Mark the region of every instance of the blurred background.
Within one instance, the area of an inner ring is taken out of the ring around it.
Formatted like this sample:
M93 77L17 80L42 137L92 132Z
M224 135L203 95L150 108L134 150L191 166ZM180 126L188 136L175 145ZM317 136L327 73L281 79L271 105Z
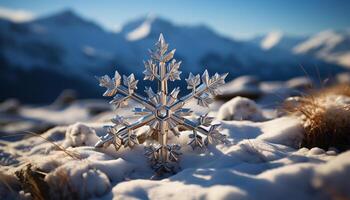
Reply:
M188 1L184 0L176 1L118 1L54 0L50 1L2 0L0 6L0 101L14 99L27 104L45 104L53 102L63 91L79 98L102 98L103 89L99 87L94 75L112 74L116 70L123 74L134 73L139 79L143 79L143 61L148 58L148 49L152 48L160 33L163 33L171 48L177 48L175 58L182 61L182 80L175 83L184 86L188 73L200 73L207 68L210 73L219 72L229 72L228 80L244 75L250 75L260 80L269 81L282 81L297 77L304 76L321 81L331 79L350 69L350 2L338 0L310 0L280 1L276 0L260 1ZM143 90L144 86L149 83L140 80L139 89Z

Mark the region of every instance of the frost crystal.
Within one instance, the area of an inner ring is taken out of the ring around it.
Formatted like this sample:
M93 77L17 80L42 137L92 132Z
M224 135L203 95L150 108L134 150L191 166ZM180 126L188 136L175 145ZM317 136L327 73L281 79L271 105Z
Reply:
M193 132L190 136L189 144L193 149L198 148L202 148L211 143L227 143L227 138L218 131L219 125L217 124L211 125L213 118L206 115L201 116L196 120L192 121L184 117L191 115L192 111L187 108L183 108L186 103L193 99L197 101L198 105L206 107L213 102L213 98L218 92L218 87L224 84L224 80L227 74L222 75L216 74L210 77L206 69L202 76L190 73L186 81L188 85L187 88L193 91L182 98L177 98L180 91L179 87L174 88L169 94L168 89L168 81L180 80L181 71L178 70L182 61L178 62L173 58L175 50L168 52L168 45L165 41L161 33L159 39L155 45L155 49L150 51L150 59L145 63L144 80L158 81L158 90L156 94L151 87L146 87L145 92L148 97L144 97L136 93L138 80L135 79L134 74L127 76L123 75L123 82L119 72L115 72L114 78L110 78L107 74L98 78L101 86L107 88L103 96L114 96L111 102L117 109L126 104L130 98L143 106L140 108L134 108L133 112L141 117L136 121L131 123L122 117L117 115L111 120L114 125L106 127L107 133L96 143L95 147L106 147L113 144L117 150L122 146L131 148L145 138L154 142L145 148L145 155L151 163L153 168L158 172L170 172L174 170L175 164L179 159L181 146L174 144L168 144L168 138L170 133L179 136L180 134L178 127L180 126ZM143 126L149 126L149 131L136 135L135 130Z

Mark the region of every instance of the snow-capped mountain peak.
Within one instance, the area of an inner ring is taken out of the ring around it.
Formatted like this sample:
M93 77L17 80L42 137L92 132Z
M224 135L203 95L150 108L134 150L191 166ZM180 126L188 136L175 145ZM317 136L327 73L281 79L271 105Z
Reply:
M321 32L299 44L292 49L293 53L298 54L307 54L312 55L320 59L324 60L328 62L335 63L346 67L350 67L350 48L349 50L350 42L350 35L348 30L342 31L328 30Z
M159 17L152 14L151 14L144 17L139 18L128 22L123 26L120 33L124 36L127 41L136 41L141 40L147 37L153 33L156 33L156 35L165 30L169 30L172 29L173 25L172 23L164 19Z
M317 59L345 67L350 67L350 32L349 28L344 30L326 30L307 37L305 36L296 36L284 35L280 32L271 32L264 36L259 36L253 39L251 42L258 46L263 50L268 51L279 50L277 51L283 50L295 55L306 56L310 56Z
M345 37L342 35L332 30L327 30L317 34L304 42L296 46L293 50L296 53L306 53L314 49L321 48L322 53L323 52L329 51L332 49L337 45L344 41Z
M268 33L265 38L264 37L260 44L261 48L266 50L270 49L279 43L283 36L283 33L280 31L275 31Z
M154 15L149 15L140 25L133 30L132 30L126 34L126 39L129 41L134 41L142 39L146 37L150 34L151 30L151 26L153 21L154 21L155 17Z

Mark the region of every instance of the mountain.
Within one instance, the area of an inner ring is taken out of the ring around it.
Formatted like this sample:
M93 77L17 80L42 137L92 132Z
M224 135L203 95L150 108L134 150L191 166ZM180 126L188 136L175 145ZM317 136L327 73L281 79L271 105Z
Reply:
M350 30L337 31L331 30L327 30L308 37L287 36L279 32L270 32L264 36L260 36L253 39L250 41L253 43L260 46L260 48L267 51L275 49L284 50L289 52L295 55L303 55L308 56L327 62L339 65L345 67L350 68Z
M260 46L260 48L265 50L276 49L289 50L291 49L301 42L303 42L308 37L296 36L289 36L280 31L273 31L269 33L268 34L259 36L252 39L251 42L255 43L256 45Z
M326 30L328 31L321 32L309 38L303 42L297 45L292 49L294 53L299 54L308 54L323 60L345 66L350 68L350 30L340 31Z
M114 60L117 57L127 57L130 53L127 47L126 41L118 35L106 31L96 24L80 17L72 11L68 10L50 16L41 18L27 23L17 24L12 23L7 27L1 27L2 37L7 40L13 41L13 44L8 48L4 48L4 56L12 63L25 68L30 68L33 66L53 69L74 72L83 72L95 69L99 66L103 66ZM15 55L16 59L11 58Z
M4 20L0 20L0 47L1 79L4 83L1 87L1 99L12 97L18 98L24 101L37 103L53 101L58 94L65 88L71 88L79 91L82 97L91 97L97 94L97 86L93 85L91 80L94 74L98 72L97 67L109 66L115 64L113 55L118 43L113 44L113 41L118 41L118 36L105 31L92 22L83 19L70 10L49 16L40 18L36 20L24 23L15 23ZM111 66L109 71L112 72Z
M162 18L154 16L146 16L127 22L119 33L109 32L91 20L85 19L70 9L47 16L43 16L30 22L16 23L0 19L0 64L2 65L0 77L3 83L0 99L15 97L25 101L34 102L46 102L54 100L53 92L58 94L64 88L76 89L82 97L98 97L101 91L96 82L94 75L112 74L115 69L124 74L134 73L142 79L143 61L148 59L148 49L152 48L160 33L164 34L166 41L170 44L170 48L176 48L175 58L183 61L181 68L183 72L182 78L187 77L189 72L200 73L206 68L211 72L229 72L228 80L241 75L255 75L268 80L279 80L303 75L303 70L298 66L302 65L307 69L312 69L315 64L319 66L322 76L330 71L337 72L344 70L336 65L327 63L307 54L297 54L288 49L278 48L263 49L254 42L239 41L220 35L205 25L179 25ZM144 82L140 79L139 88L143 88ZM15 93L22 90L27 90L24 92ZM25 80L24 84L18 81ZM184 86L182 81L179 85Z
M221 73L229 72L231 78L245 74L257 75L264 79L268 79L272 80L289 78L294 76L303 75L303 71L300 67L301 64L307 68L316 65L320 66L323 74L329 71L337 70L338 67L308 56L294 54L288 50L282 49L271 49L269 52L253 43L244 41L240 41L225 37L220 35L210 28L203 25L190 25L192 26L174 24L162 18L151 16L147 16L128 22L122 29L120 33L132 45L134 49L138 49L141 57L139 60L146 59L148 48L152 47L160 32L164 34L171 47L175 46L177 50L176 57L183 61L183 66L182 70L186 73L200 73L205 67L210 71L217 71ZM283 45L290 45L294 41L282 39ZM142 71L142 62L140 66L139 70Z
M121 31L121 33L131 44L134 48L139 49L142 59L146 59L148 48L152 48L159 35L161 32L164 34L166 41L170 44L170 48L175 48L177 49L175 57L183 61L183 65L187 65L187 69L182 69L186 71L200 72L203 67L201 62L207 55L216 54L224 57L229 55L236 50L236 57L238 57L242 60L237 60L237 62L243 62L243 56L238 54L242 54L240 50L244 48L243 43L227 39L218 35L206 26L189 26L175 25L168 21L161 18L152 17L139 18L126 24ZM138 34L143 37L134 37ZM232 66L221 66L225 68Z

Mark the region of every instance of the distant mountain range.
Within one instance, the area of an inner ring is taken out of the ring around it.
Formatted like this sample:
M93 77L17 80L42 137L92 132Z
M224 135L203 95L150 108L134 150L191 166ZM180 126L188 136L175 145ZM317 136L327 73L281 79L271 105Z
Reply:
M350 69L350 29L347 30L339 31L329 30L323 31L310 37L295 37L285 36L280 32L272 32L264 36L257 37L252 40L252 42L258 45L263 49L268 50L266 51L277 49L286 50L295 55L306 55L322 60L326 62L333 63Z
M314 71L315 65L323 78L338 72L345 71L344 67L349 67L350 48L349 43L350 39L349 32L326 31L311 37L299 38L286 37L279 33L273 33L247 41L234 40L220 35L206 26L197 26L177 25L158 17L153 16L143 17L126 23L119 33L108 32L94 22L83 18L69 9L52 15L39 18L29 22L21 23L16 23L0 18L0 70L1 90L0 99L15 97L23 101L36 103L53 101L62 89L69 88L77 90L81 97L98 97L101 92L97 85L94 75L112 74L116 69L123 73L134 73L142 80L143 62L148 56L148 49L152 48L160 33L164 34L165 38L170 44L170 48L176 48L175 58L182 61L182 78L187 77L189 72L200 73L206 68L211 72L229 72L229 79L242 75L255 75L265 80L279 80L304 75L303 69ZM141 81L140 87L146 83Z

